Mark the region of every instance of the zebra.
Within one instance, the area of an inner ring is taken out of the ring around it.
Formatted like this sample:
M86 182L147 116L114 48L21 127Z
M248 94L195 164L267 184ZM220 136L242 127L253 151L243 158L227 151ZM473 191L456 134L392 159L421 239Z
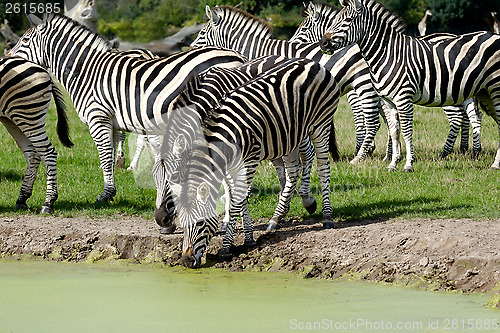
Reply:
M404 35L405 26L401 19L376 0L346 0L342 2L343 8L320 42L321 46L327 53L353 43L357 43L370 68L374 84L381 97L396 107L400 118L403 136L406 143L406 156L405 171L413 171L414 154L412 141L413 103L428 106L456 105L474 96L478 99L483 109L495 119L500 128L500 83L498 79L500 72L500 36L487 32L479 32L462 35L435 43ZM491 169L500 169L500 145ZM393 156L391 165L396 166L400 157L399 149Z
M480 129L481 131L481 114L475 106L474 100L468 100L461 106L445 106L443 109L449 121L450 129L448 136L442 151L439 157L444 158L452 152L455 141L459 131L461 128L462 132L460 147L460 152L465 153L468 149L468 136L470 123L472 123L474 135L473 153L472 156L476 157L481 150ZM318 42L332 23L340 9L330 4L309 2L304 8L303 16L305 17L290 40L304 43L313 42ZM389 160L392 153L392 140L391 135L398 138L399 128L399 122L396 116L398 114L392 110L384 103L382 107L385 112L382 115L387 125L391 124L388 128L389 133L386 154L384 161ZM450 34L441 33L421 37L420 39L435 42L457 36Z
M204 114L204 110L212 109L228 93L276 65L283 62L286 58L277 56L265 56L248 62L240 66L229 69L216 68L200 74L189 81L184 90L178 96L174 104L174 110L182 110L186 108L197 114ZM167 147L174 145L171 138L177 138L174 130L175 126L169 125L170 129L162 143L161 153L155 156L155 162L153 172L156 187L159 194L168 192L165 184L176 177L166 171L178 165L178 161L170 155L164 155L169 151ZM171 201L164 194L157 197L156 207L154 216L157 223L162 226L161 233L172 233L176 227L174 222L175 208ZM230 221L230 194L228 183L223 182L226 193L226 212L221 229L225 232ZM241 212L244 226L252 226L245 206ZM333 160L338 154L333 130L330 139L333 147L331 151ZM311 168L314 152L310 153L306 163L301 159L302 166ZM304 139L299 146L299 150L311 145L310 140ZM277 228L278 223L269 223L269 230ZM282 208L277 207L275 216L287 214L277 212ZM285 170L282 159L278 158L272 162L279 161ZM286 180L281 185L281 193L286 186ZM189 119L197 116L187 115L185 117ZM306 177L302 177L302 184L306 181ZM310 174L310 168L305 173ZM175 125L174 121L169 121ZM303 197L303 203L306 198ZM189 137L192 135L184 135Z
M282 157L286 167L287 183L280 195L279 207L269 223L275 223L286 214L292 194L298 180L300 166L297 148L300 142L309 136L315 148L323 197L323 227L332 227L333 223L329 192L330 175L328 154L333 115L338 104L339 94L338 86L332 74L315 61L302 59L286 59L266 71L225 94L211 109L201 110L197 119L197 113L179 108L175 123L165 139L169 143L168 150L173 162L166 165L171 175L165 198L176 208L178 221L184 232L182 264L192 268L200 266L202 256L217 228L218 223L215 210L215 200L223 177L229 178L231 206L230 211L231 221L228 225L219 254L223 258L230 257L235 221L240 212L245 209L250 186L259 161L276 159ZM230 75L235 76L235 69L214 68L208 73L215 78L204 83L209 91L212 83L227 82ZM251 231L246 230L245 241L252 242ZM201 128L197 133L193 124L198 123ZM190 120L189 115L196 119Z
M71 148L73 144L69 136L68 123L66 116L66 107L62 93L54 83L46 70L35 64L17 57L0 58L0 120L14 139L22 151L27 162L27 166L18 198L16 202L16 209L27 210L26 202L31 196L35 179L40 162L45 165L47 177L46 199L41 208L40 214L49 214L53 212L53 204L58 199L57 182L57 153L50 141L45 130L46 117L52 95L54 99L58 117L57 128L58 137L63 145Z
M45 14L43 19L28 13L32 26L9 53L48 67L69 93L81 120L89 126L90 133L97 147L104 178L104 191L97 197L96 204L112 200L116 193L113 165L114 157L114 133L118 130L143 134L165 134L165 118L172 107L171 103L182 89L190 77L215 65L231 67L245 62L246 58L233 51L214 47L183 52L164 58L145 60L110 52L111 46L105 39L69 18L56 14Z
M194 48L209 45L213 45L232 49L241 53L250 59L265 55L279 55L291 58L307 58L317 61L332 72L338 82L342 96L348 92L348 100L353 110L356 126L357 146L356 155L350 163L355 164L365 159L373 150L373 140L380 126L378 115L379 98L371 83L368 66L362 57L357 46L350 46L336 53L334 57L330 58L324 55L317 43L293 43L283 40L273 39L270 27L267 23L241 10L228 6L216 6L212 9L206 5L206 13L208 20L190 46Z

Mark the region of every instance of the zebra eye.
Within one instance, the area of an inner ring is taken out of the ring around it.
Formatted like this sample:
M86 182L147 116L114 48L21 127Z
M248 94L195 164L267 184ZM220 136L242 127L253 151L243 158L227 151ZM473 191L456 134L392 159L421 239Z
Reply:
M318 22L320 20L321 16L319 13L316 13L314 16L314 21Z
M175 157L180 157L187 147L187 141L184 135L181 134L175 139L172 152Z
M204 204L206 204L207 201L210 193L209 192L209 188L207 184L205 183L201 183L203 184L200 184L197 190L197 195L196 197L198 201Z
M204 227L205 223L205 221L203 220L198 221L196 223L196 227L200 228Z

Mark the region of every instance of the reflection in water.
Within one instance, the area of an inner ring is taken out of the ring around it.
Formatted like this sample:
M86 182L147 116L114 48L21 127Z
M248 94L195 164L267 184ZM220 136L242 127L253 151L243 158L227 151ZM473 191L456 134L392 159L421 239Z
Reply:
M389 287L365 283L316 280L302 280L290 275L271 273L232 273L213 269L193 270L178 268L154 268L149 266L36 262L19 262L2 260L0 264L0 332L194 332L198 330L205 332L278 332L301 331L341 331L348 332L383 331L406 332L494 331L494 323L500 324L500 311L482 308L486 298L479 296L435 293L396 287ZM476 329L466 329L471 322ZM488 324L491 330L484 330Z

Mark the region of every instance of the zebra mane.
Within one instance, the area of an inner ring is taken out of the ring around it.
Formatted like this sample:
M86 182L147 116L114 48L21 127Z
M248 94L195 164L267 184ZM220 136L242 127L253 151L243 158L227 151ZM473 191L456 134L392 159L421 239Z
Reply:
M404 33L406 30L406 24L402 18L398 15L391 11L390 9L380 2L376 0L361 0L363 6L373 13L379 13L378 18L383 17L383 19L387 24L395 29L399 33Z
M71 27L72 31L76 32L76 31L80 32L82 36L91 36L95 37L92 47L106 52L111 50L112 47L108 40L101 36L97 33L82 25L76 21L64 15L52 13L53 14L44 14L43 20L48 22L52 21L59 20L65 23L66 25Z
M230 13L230 15L242 17L249 21L253 22L257 25L263 30L264 30L270 34L272 34L273 33L272 28L267 22L266 20L256 17L240 9L227 5L220 5L222 6L217 6L212 9L215 11L225 11Z
M302 17L306 17L308 16L307 9L308 11L308 6L311 2L312 3L318 11L322 11L323 9L337 12L341 9L337 7L330 3L325 2L321 1L311 1L304 4L307 5L303 7L301 13Z

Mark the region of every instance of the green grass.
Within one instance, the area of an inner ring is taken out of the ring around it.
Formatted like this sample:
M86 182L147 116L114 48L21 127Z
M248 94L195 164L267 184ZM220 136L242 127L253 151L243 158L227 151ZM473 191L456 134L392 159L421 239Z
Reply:
M354 153L354 129L351 111L343 97L335 118L337 135L342 161L331 165L332 185L331 199L336 221L352 221L366 219L383 219L395 217L466 218L464 217L487 219L500 217L500 186L498 182L500 172L489 170L498 142L498 131L493 120L485 115L483 119L483 152L478 160L471 160L470 156L454 153L444 160L437 159L448 133L448 123L441 108L417 108L415 113L414 132L414 143L417 160L414 164L415 173L402 173L402 161L397 172L386 172L386 163L380 162L385 153L386 131L383 124L376 138L377 147L372 158L361 165L355 166L348 164ZM71 132L75 146L71 149L63 147L59 142L55 133L56 114L52 105L47 122L47 131L58 152L59 198L54 206L56 214L69 217L79 215L94 217L101 216L138 215L152 220L155 198L155 190L151 188L150 170L151 164L145 157L142 161L147 164L140 175L145 179L136 181L132 172L121 170L116 171L117 195L111 204L97 208L92 204L102 191L103 182L96 149L86 126L79 119L72 108L69 113ZM25 168L24 157L4 127L0 127L0 216L21 214L14 209ZM249 207L253 218L270 218L277 203L278 184L273 167L266 162L260 166L254 182L255 194L250 199ZM37 213L45 198L45 169L41 166L32 197L28 202L30 213ZM296 196L292 202L289 218L301 219L309 216ZM320 183L314 171L312 178L313 191L319 204ZM127 143L126 148L127 165L132 157ZM320 209L314 217L321 219ZM147 184L146 189L136 183Z

